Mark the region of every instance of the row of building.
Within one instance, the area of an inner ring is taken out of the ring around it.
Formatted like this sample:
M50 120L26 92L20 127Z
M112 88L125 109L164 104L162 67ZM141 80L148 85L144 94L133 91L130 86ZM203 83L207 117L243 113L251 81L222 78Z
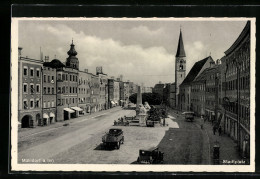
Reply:
M19 100L18 109L19 121L22 128L47 125L59 121L69 120L69 119L78 117L80 115L95 113L95 112L108 109L118 105L123 106L129 102L129 96L137 92L137 85L130 81L124 82L121 75L119 78L110 77L106 74L103 73L102 67L96 67L96 74L89 73L87 69L83 71L79 70L79 62L73 41L69 48L71 49L67 52L68 56L65 63L63 63L56 58L49 62L49 57L46 56L44 60L38 60L22 57L22 48L19 48L18 64L19 64L18 70L19 76L18 84L19 88Z
M156 84L153 90L163 96L164 103L173 108L183 111L193 111L198 116L204 115L203 116L213 122L217 127L222 126L223 130L227 134L238 143L238 148L244 157L249 157L250 149L249 139L250 137L250 24L249 20L239 36L231 46L230 48L225 51L225 54L222 58L215 61L209 56L195 63L186 77L186 56L182 39L181 31L176 56L175 83L161 84Z

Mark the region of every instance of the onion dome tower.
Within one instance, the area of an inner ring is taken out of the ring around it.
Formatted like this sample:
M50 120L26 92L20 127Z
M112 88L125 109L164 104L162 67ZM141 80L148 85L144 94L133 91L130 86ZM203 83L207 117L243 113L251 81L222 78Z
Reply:
M77 69L78 71L79 67L79 62L77 56L76 58L77 53L75 49L75 44L74 46L73 41L72 39L72 44L70 45L70 49L67 53L69 56L66 61L66 67L71 67L69 68Z

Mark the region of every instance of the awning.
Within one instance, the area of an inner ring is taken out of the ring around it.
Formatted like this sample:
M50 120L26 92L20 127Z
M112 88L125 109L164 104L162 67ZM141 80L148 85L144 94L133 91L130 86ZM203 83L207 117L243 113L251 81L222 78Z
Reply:
M64 110L70 113L74 113L75 111L69 108L64 108Z
M70 107L74 110L78 111L82 111L84 110L78 107Z
M48 114L44 113L43 116L43 118L49 118Z
M115 104L115 102L113 101L110 102L113 104Z
M55 117L55 114L51 112L50 115L50 117Z

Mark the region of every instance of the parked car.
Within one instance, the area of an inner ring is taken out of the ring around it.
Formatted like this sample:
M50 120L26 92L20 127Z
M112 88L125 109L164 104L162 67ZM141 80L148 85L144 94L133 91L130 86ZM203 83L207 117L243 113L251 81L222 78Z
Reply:
M185 119L191 121L195 120L194 119L194 115L195 116L194 112L182 112L184 113L181 113L185 115Z
M137 160L138 163L141 164L158 164L163 163L163 157L164 153L160 151L158 147L151 147L153 148L144 149L140 149L139 152L139 156Z
M120 147L120 145L124 143L124 138L122 129L114 128L112 129L110 129L108 133L107 133L103 136L102 137L103 146L106 148L107 147L116 147L118 150Z

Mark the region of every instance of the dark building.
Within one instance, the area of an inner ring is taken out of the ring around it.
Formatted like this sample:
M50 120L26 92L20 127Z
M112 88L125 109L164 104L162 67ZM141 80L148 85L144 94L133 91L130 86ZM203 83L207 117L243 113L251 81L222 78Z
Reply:
M224 116L225 132L229 134L232 138L238 142L239 150L242 156L249 159L250 153L250 23L249 20L243 30L239 36L229 49L225 53L225 57L222 61L222 64L225 69L225 78L223 83L223 87L225 99L223 103L225 110Z

